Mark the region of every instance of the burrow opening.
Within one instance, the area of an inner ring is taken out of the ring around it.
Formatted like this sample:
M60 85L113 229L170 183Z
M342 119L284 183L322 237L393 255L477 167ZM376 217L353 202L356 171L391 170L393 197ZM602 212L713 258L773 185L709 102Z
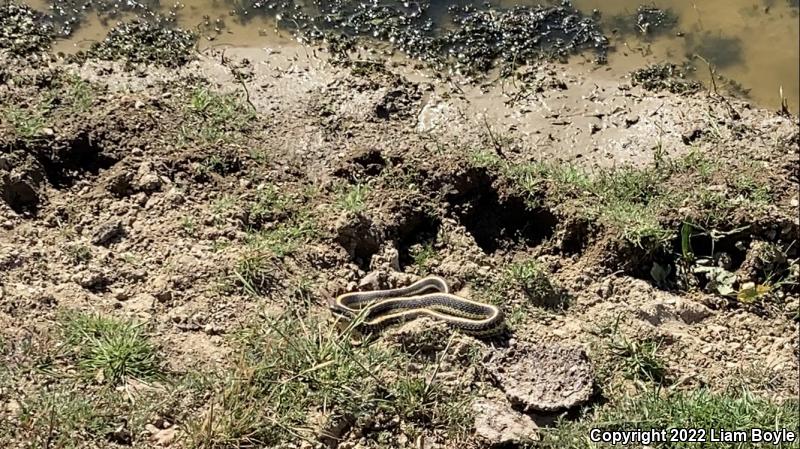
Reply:
M45 172L45 176L50 184L57 189L69 188L79 179L87 175L97 175L100 170L107 169L116 163L117 159L109 156L103 152L102 148L85 133L81 133L72 140L67 147L56 151L48 150L40 150L36 152Z
M519 245L534 246L553 236L558 221L556 216L546 209L537 207L531 207L524 199L517 196L501 196L494 186L494 179L482 170L470 170L461 181L456 184L454 192L447 197L450 211L474 238L478 246L487 254L492 254L501 249L506 249Z
M399 254L399 262L401 270L415 262L415 256L417 255L414 251L419 245L432 247L435 243L438 235L442 220L427 213L417 213L415 214L410 214L407 220L397 229L396 234L395 245Z
M788 248L788 261L797 255L791 244L770 237L761 231L747 228L737 232L733 232L713 238L709 235L696 233L690 237L692 257L691 267L697 266L697 259L707 259L705 265L711 267L718 267L734 274L742 268L748 256L752 242L759 240L776 242L779 247ZM674 287L678 280L678 265L683 263L683 245L680 228L677 228L673 239L668 248L649 252L644 249L631 245L624 251L625 255L622 269L628 274L646 281L659 288L666 289ZM660 282L655 278L652 270L655 264L660 265L667 273L666 282ZM693 273L697 288L705 289L709 281L708 277L698 273ZM762 273L757 273L759 281L768 281ZM789 264L784 264L783 268L787 268ZM776 269L781 270L779 265Z

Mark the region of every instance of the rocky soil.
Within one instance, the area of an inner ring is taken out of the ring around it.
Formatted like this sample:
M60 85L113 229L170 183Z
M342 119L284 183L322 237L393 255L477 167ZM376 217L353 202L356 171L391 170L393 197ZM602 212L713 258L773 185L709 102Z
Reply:
M593 67L541 63L482 84L436 78L426 71L358 54L332 61L324 50L301 47L211 50L173 68L143 65L148 59L66 61L44 53L39 35L29 45L0 43L0 350L0 442L7 447L484 447L488 444L520 447L535 439L552 448L586 438L551 432L591 418L593 411L659 385L674 392L746 390L771 404L788 404L800 394L798 371L798 119L693 86L628 79L609 79ZM462 336L433 321L413 322L357 343L338 359L343 343L358 336L340 333L326 309L328 299L347 291L401 286L429 273L443 276L462 296L498 304L507 316L508 334L489 341ZM378 380L374 396L394 405L377 412L339 408L333 395L291 415L273 396L254 395L259 360L282 359L291 348L268 353L275 331L326 342L309 367L278 376L283 385L303 385L305 399L325 394L320 372L341 380L343 366L354 366L352 389ZM87 367L81 352L96 340L71 340L69 330L76 313L140 324L156 355L156 376ZM421 401L404 409L400 386L422 380ZM374 351L390 351L395 362L363 366ZM236 398L276 412L267 418L240 408ZM673 70L651 69L652 76L673 77Z

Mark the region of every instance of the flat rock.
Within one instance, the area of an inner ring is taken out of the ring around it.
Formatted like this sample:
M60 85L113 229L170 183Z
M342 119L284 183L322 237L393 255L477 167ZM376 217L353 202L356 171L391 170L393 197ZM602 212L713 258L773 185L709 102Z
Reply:
M594 381L594 372L588 357L581 347L569 347L553 344L518 342L513 346L498 353L490 360L487 367L511 402L522 407L527 411L538 411L549 412L570 409L587 401L593 393Z
M119 219L112 219L103 223L95 229L92 235L92 243L96 245L101 245L105 246L112 242L123 234L124 231L122 223Z
M477 400L472 404L472 408L475 413L475 421L474 425L476 434L492 446L518 445L539 440L538 427L530 417L514 410L506 399L492 399L482 398Z
M689 299L680 299L676 304L676 310L681 319L688 324L693 324L703 320L712 314L712 310L700 303Z

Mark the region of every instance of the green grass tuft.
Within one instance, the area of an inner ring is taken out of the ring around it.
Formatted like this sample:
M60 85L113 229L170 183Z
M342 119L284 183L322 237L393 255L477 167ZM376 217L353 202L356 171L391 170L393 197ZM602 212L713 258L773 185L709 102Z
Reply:
M338 207L344 210L357 213L363 211L366 206L366 201L369 194L369 187L363 184L354 184L356 185L347 186L339 189L337 203Z
M149 340L141 324L93 315L80 313L71 313L64 318L62 324L65 340L77 353L77 365L82 374L105 383L116 384L130 377L140 379L156 378L160 375L159 358L155 347Z
M291 313L274 319L267 318L257 324L248 327L234 337L232 343L238 350L234 357L236 368L217 383L212 403L185 427L189 447L214 448L230 448L256 446L272 446L301 441L317 444L325 429L334 426L336 422L397 418L411 425L440 429L469 429L467 395L445 391L443 386L430 378L436 367L430 363L415 373L408 372L408 355L384 346L372 344L355 345L350 332L311 318L301 318Z
M212 144L226 143L231 141L248 126L252 123L256 116L253 110L247 105L243 104L235 94L220 93L201 86L191 91L183 112L185 121L180 130L180 137L184 145L189 143Z
M712 392L704 389L688 392L680 391L670 392L658 387L637 395L625 397L605 404L586 414L578 421L561 420L552 428L545 429L542 433L543 439L536 447L557 447L567 449L591 449L599 446L589 441L589 431L594 428L605 430L622 430L677 429L681 428L741 430L755 428L774 430L785 428L796 432L800 426L800 401L794 399L779 403L760 398L745 390L726 392ZM658 448L712 448L721 447L736 449L759 447L752 443L663 443L653 442L649 447ZM777 447L771 444L760 447Z

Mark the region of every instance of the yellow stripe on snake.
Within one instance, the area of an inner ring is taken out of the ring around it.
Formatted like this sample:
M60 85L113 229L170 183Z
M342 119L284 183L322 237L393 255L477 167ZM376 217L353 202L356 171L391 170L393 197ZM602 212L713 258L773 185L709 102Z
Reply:
M379 330L391 324L412 320L421 316L427 316L443 321L453 327L473 336L490 336L500 333L504 328L504 318L500 309L492 305L474 301L451 294L445 280L435 276L428 276L406 287L393 289L348 293L338 296L329 305L332 312L354 323L361 331L374 331Z

